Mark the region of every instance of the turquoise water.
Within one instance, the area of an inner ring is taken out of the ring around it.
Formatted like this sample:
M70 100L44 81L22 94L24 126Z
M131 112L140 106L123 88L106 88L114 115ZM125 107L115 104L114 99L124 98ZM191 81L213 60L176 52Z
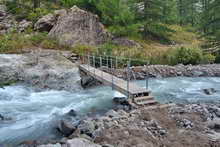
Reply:
M7 117L12 118L12 120L6 121L0 121L0 144L16 144L25 140L40 139L54 139L58 135L55 128L58 124L58 120L62 118L62 116L72 109L76 110L81 117L90 112L105 112L113 107L112 98L116 96L123 96L122 94L112 91L111 87L102 86L84 90L76 90L75 92L59 91L52 90L48 91L37 92L23 85L19 85L17 86L12 86L4 87L4 89L0 89L0 114ZM179 103L207 101L215 102L220 100L220 78L209 78L205 77L201 78L193 78L180 77L176 78L156 79L149 79L149 88L158 101L165 103L170 101ZM214 88L218 91L210 96L204 94L202 90L205 88ZM139 85L145 88L145 81L135 81Z

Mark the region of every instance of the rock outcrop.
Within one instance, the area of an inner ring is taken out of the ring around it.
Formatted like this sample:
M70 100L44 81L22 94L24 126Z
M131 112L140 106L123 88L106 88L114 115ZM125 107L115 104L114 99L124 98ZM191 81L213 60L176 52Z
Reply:
M98 16L86 11L82 10L75 6L69 10L66 14L62 15L59 16L55 26L53 27L49 33L49 36L58 40L60 44L72 46L75 46L80 44L89 45L98 45L103 43L107 41L110 37L109 33L105 30L103 25L99 22L99 20Z
M10 81L20 81L30 85L38 89L51 89L73 91L80 88L82 87L76 83L81 79L78 73L78 69L77 65L69 61L64 55L67 54L71 54L71 52L67 52L48 50L37 50L33 52L20 55L10 55L0 54L0 83L10 83Z

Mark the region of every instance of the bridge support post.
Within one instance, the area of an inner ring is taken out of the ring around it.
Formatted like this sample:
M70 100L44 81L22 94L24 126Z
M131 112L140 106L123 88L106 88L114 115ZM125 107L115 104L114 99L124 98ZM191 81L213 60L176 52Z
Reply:
M148 79L149 81L148 73L145 78L146 82L146 89L148 90L149 83Z

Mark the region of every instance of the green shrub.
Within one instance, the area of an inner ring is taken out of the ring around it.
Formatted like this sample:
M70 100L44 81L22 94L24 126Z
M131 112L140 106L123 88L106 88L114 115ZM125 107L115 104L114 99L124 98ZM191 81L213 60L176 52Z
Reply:
M32 35L30 35L29 39L32 44L37 46L43 41L46 39L47 39L47 33L45 32L43 33L36 33Z
M28 43L24 38L23 34L18 34L20 35L12 33L10 34L4 35L0 37L0 53L10 53L19 52L23 49L25 45L28 45Z
M182 48L177 48L172 51L171 52L169 56L170 63L173 64L183 64L185 65L189 64L193 64L193 65L201 63L201 62L203 58L202 50L201 50L197 48L190 48L180 47Z
M79 44L75 46L72 48L72 50L73 52L78 54L81 55L90 54L94 54L92 53L96 51L96 47L87 45L83 45Z
M202 63L205 64L210 64L215 62L216 58L214 55L210 54L206 54L203 56Z

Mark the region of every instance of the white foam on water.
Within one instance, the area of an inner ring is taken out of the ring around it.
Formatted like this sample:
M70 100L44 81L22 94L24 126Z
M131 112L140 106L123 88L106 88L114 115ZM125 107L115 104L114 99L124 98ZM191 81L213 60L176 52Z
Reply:
M126 97L122 94L111 89L111 87L98 87L86 90L80 90L76 92L59 91L53 90L40 92L36 92L32 89L24 86L9 86L2 89L0 89L0 114L12 118L12 121L0 123L0 143L16 143L24 140L37 139L46 136L55 136L50 132L55 129L53 127L58 117L63 115L73 109L81 115L83 115L91 111L98 110L106 110L112 108L112 97ZM151 79L149 81L149 88L160 102L172 101L177 102L188 101L192 102L208 100L220 100L220 78L187 78L183 77L181 78ZM204 94L202 90L205 88L215 88L218 92L210 96ZM142 87L146 87L146 80L141 81L135 82Z

